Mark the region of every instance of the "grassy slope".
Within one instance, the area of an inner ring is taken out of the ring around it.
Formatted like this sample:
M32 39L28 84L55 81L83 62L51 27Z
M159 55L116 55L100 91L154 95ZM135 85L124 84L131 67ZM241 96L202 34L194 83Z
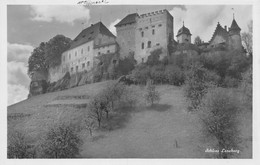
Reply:
M201 136L199 122L197 116L191 113L187 113L186 108L187 105L184 97L182 88L171 86L157 86L161 96L160 104L153 108L145 106L143 95L144 89L141 87L133 86L138 93L139 106L135 109L125 110L129 113L123 113L120 117L112 119L114 128L110 131L106 130L100 131L94 131L94 137L90 138L87 131L82 131L81 133L85 143L82 147L81 157L104 158L193 158L212 157L204 152L207 147L212 147L210 142ZM12 106L8 107L8 115L15 113L22 113L31 114L31 116L15 120L10 120L8 124L8 131L15 129L21 129L34 139L40 138L52 123L59 121L68 122L80 122L86 109L80 109L64 107L43 107L58 96L75 95L92 95L101 90L105 82L78 87L64 91L45 94L40 96L37 96ZM251 157L251 147L252 143L250 138L252 133L248 128L252 128L251 123L251 118L250 113L246 113L247 117L243 114L242 134L245 141L243 145L244 149L240 157Z

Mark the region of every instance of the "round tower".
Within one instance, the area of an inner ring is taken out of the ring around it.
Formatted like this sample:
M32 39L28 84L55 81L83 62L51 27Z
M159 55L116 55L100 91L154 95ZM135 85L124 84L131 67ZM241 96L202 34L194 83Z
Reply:
M191 34L189 29L184 26L184 22L183 21L183 26L182 28L178 30L178 32L176 36L177 38L177 42L180 43L191 43L191 35L193 34Z
M232 49L241 49L242 47L241 37L240 32L241 30L236 21L233 16L233 20L230 28L229 29L229 47Z

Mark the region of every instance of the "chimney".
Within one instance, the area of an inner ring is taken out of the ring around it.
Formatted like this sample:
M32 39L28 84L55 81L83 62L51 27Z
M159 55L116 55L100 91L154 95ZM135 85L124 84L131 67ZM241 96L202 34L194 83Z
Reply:
M227 26L225 25L224 27L227 32Z

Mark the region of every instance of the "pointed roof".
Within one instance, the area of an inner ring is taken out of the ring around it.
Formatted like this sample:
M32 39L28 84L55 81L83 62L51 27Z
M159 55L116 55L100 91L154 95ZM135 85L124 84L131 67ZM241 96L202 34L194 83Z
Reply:
M179 29L177 34L176 37L181 36L179 35L184 34L191 35L190 30L184 26L184 23L183 26L181 29Z
M120 22L115 25L115 27L116 27L127 24L134 23L136 22L136 17L140 16L136 13L131 13L133 14L130 14L123 18Z
M219 23L219 21L217 25L217 26L211 39L209 42L210 44L216 36L219 35L224 36L222 37L226 39L227 41L228 39L228 34L227 30L222 27Z
M232 30L236 30L240 31L241 29L238 25L236 21L235 20L234 18L231 25L230 29L229 27L229 31Z
M99 22L97 23L93 25L93 24L89 27L81 31L78 35L72 42L70 47L69 50L74 48L85 43L95 39L99 33L112 37L116 38L115 37L107 28L102 22Z

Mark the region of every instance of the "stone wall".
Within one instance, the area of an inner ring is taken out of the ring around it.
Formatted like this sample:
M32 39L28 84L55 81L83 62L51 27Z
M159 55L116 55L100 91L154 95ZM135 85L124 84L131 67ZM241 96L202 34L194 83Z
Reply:
M137 61L137 63L145 62L150 54L150 53L156 46L160 46L167 50L168 41L170 35L173 35L173 18L166 9L162 11L149 13L142 15L138 18L135 36L135 57Z

